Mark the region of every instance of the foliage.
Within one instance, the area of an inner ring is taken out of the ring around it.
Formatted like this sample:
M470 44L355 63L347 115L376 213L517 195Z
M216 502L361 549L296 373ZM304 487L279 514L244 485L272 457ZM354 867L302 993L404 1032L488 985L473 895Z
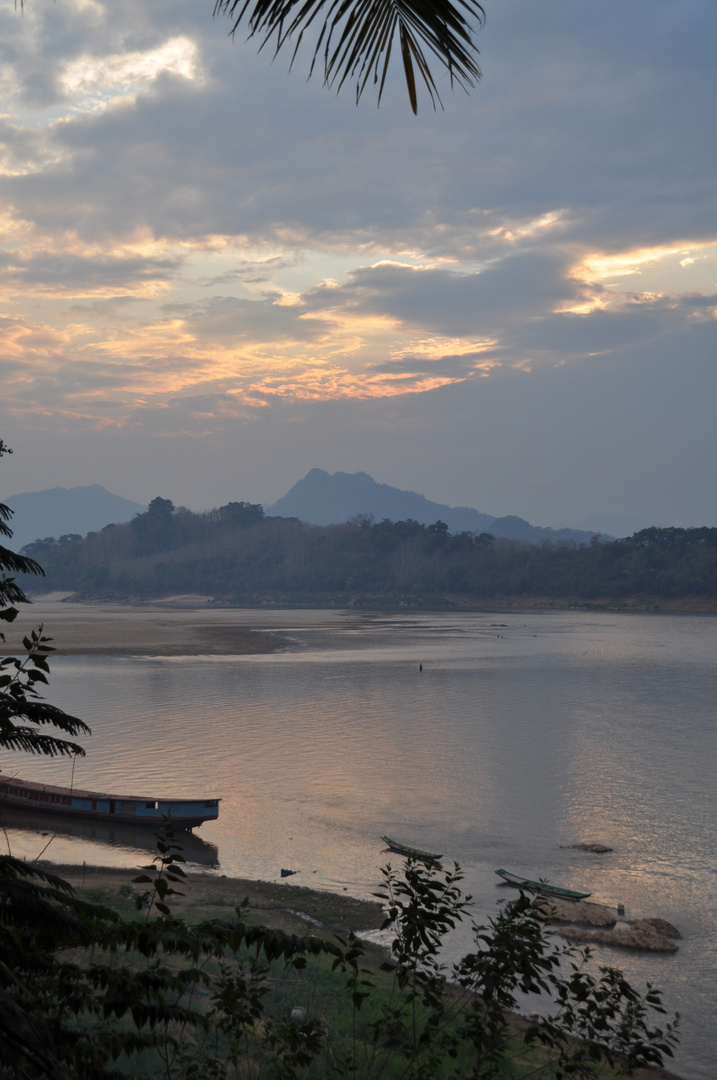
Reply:
M82 733L89 733L89 728L82 721L39 699L38 685L47 684L49 671L47 654L53 650L41 627L22 639L26 655L21 659L10 655L0 659L0 748L52 755L69 755L85 753L78 744L39 731L41 727L53 727L73 736ZM8 578L4 572L8 569L20 573L40 575L44 572L35 560L16 554L0 545L0 619L12 624L19 611L15 604L28 602L24 592L13 578ZM12 538L12 531L8 524L12 514L10 507L0 504L0 535ZM0 439L0 454L10 452ZM4 633L0 637L5 642Z
M12 605L28 600L23 591L12 578L7 577L6 571L35 575L43 575L42 567L32 558L19 555L0 544L0 615L0 619L6 622L13 622L18 612ZM7 505L0 503L0 536L11 538L13 533L9 525L13 512ZM10 452L0 440L0 457L4 453Z
M234 524L244 527L260 522L264 517L264 509L262 505L243 502L230 502L216 510L216 519L221 522Z
M340 90L346 81L354 81L357 104L371 78L377 89L377 98L380 105L393 47L398 39L407 90L413 113L417 113L417 81L422 81L434 106L440 99L430 64L434 60L447 71L451 83L468 89L481 77L475 58L477 51L473 41L474 28L484 21L484 8L477 0L371 0L360 4L345 0L216 0L214 13L226 13L233 19L232 34L243 24L247 25L250 37L259 36L261 50L274 39L275 54L293 41L292 65L306 32L315 34L310 75L320 57L325 85Z
M509 1062L516 1056L526 1062L526 1048L539 1046L544 1051L532 1057L527 1075L595 1077L605 1061L629 1072L639 1065L661 1063L677 1043L677 1018L662 1028L649 1025L649 1012L664 1013L659 995L649 985L645 995L638 994L615 968L601 967L596 978L588 969L590 950L551 945L528 897L507 904L486 926L472 924L475 949L448 968L440 959L446 935L465 915L471 900L458 888L463 876L458 866L445 873L425 864L408 860L401 875L389 867L384 870L385 890L377 894L388 907L385 927L393 931L392 961L382 967L394 976L390 995L367 1026L364 1039L353 1038L350 1053L342 1064L342 1074L370 1078L386 1075L422 1078L493 1078L510 1075ZM356 1010L366 1009L374 987L360 942L352 937L349 950L335 964L350 972L347 982ZM527 1028L518 1043L509 1016L518 1006L518 994L542 995L553 1000L555 1011Z
M61 881L45 874L25 888L31 903L17 926L12 902L2 907L3 952L13 965L12 979L3 978L0 1023L13 1033L2 1045L0 1060L7 1078L57 1076L106 1080L145 1073L166 1080L249 1074L268 1077L415 1077L498 1077L515 1054L538 1042L548 1049L536 1058L544 1076L598 1076L603 1053L622 1053L627 1066L661 1062L677 1042L675 1027L652 1028L647 1013L663 1011L658 994L650 989L643 998L613 969L603 968L597 980L582 968L588 953L550 947L526 897L510 904L486 927L474 927L476 950L448 969L439 961L445 935L465 914L469 899L460 893L461 872L457 866L446 874L409 860L401 873L385 869L386 928L393 932L392 957L378 971L367 965L366 947L354 934L334 942L294 936L248 923L245 901L229 921L212 920L191 926L173 915L168 900L183 877L180 854L168 822L154 863L134 882L151 886L138 897L139 918L123 920L107 910L78 900ZM349 999L348 1023L337 1023L339 986L316 1014L288 1015L288 1005L322 963L327 956ZM517 1045L505 1010L516 1007L516 991L553 994L557 1012L529 1028ZM275 991L288 973L294 977L288 997ZM560 974L563 957L573 957L570 976Z
M49 670L47 655L53 648L47 643L52 640L43 635L41 627L22 640L26 653L22 659L10 656L0 659L0 748L57 756L83 755L84 751L80 745L37 730L42 726L49 726L71 735L90 734L90 729L83 721L39 699L38 684L46 683Z
M627 539L609 542L529 544L465 532L452 536L443 521L426 526L412 520L377 522L365 515L339 526L307 526L295 519L265 518L261 506L248 503L232 503L208 513L150 511L126 525L112 526L81 541L67 537L28 544L23 552L43 562L51 588L74 589L87 596L148 598L173 592L203 592L238 603L290 602L360 604L383 600L404 605L449 604L459 597L475 604L486 598L549 597L589 603L643 596L652 604L659 598L717 595L717 528L648 528Z
M169 500L158 497L151 501L146 512L135 516L132 520L131 525L137 536L137 549L140 554L162 551L171 547L174 541L176 529L175 508L173 503Z
M54 1034L45 1009L36 1009L36 986L46 995L48 986L43 981L56 935L86 936L90 908L72 897L70 888L60 879L7 855L0 858L0 1075L11 1077L51 1076L61 1078L67 1075L56 1051ZM78 744L38 730L45 726L73 735L90 730L82 721L39 699L38 685L47 684L49 642L40 629L24 638L25 658L8 656L0 659L0 748L54 756L84 753ZM0 619L11 624L19 614L15 604L28 602L23 590L4 571L43 574L39 564L0 545ZM11 539L12 531L8 524L13 512L5 504L0 505L0 534ZM0 439L0 455L13 452ZM34 986L26 977L30 973Z

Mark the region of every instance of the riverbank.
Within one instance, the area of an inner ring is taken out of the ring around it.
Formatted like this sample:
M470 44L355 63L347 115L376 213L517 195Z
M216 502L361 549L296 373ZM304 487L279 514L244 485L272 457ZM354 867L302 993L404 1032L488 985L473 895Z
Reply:
M246 897L250 900L250 919L288 933L303 935L310 931L319 934L345 934L347 930L362 931L378 930L385 915L379 903L329 891L313 890L303 886L230 877L211 873L187 873L186 883L180 887L184 895L171 898L173 912L190 922L200 919L228 917ZM42 867L63 878L83 897L114 908L127 915L135 911L134 897L147 887L131 883L140 871L121 868L54 864L43 860Z
M291 934L304 935L311 933L331 939L336 934L343 936L349 929L362 934L379 929L384 919L384 911L379 903L332 892L310 889L303 886L268 882L201 873L190 873L180 888L184 895L172 897L172 908L175 913L190 922L215 918L229 918L235 909L245 898L249 898L248 920ZM129 917L135 912L134 897L145 887L131 882L138 872L125 869L43 863L42 867L62 877L82 897L112 908ZM681 1080L677 1075L660 1068L634 1070L633 1076L639 1080ZM529 1021L515 1013L508 1017L512 1028L518 1034L525 1030ZM375 967L385 955L379 946L368 946L375 953Z

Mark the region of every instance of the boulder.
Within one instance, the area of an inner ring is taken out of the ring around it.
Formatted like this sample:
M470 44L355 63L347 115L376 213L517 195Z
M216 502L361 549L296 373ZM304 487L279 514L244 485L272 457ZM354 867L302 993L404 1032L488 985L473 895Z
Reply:
M682 936L678 929L666 920L657 917L635 920L630 925L634 928L653 930L657 933L667 938L680 939Z
M659 920L638 920L631 924L622 924L611 929L593 929L574 926L561 926L556 932L571 943L609 945L638 951L671 952L677 951L677 946L672 938L658 932L652 923Z
M566 923L581 926L605 928L614 927L616 920L615 915L607 908L601 905L584 901L570 902L547 897L536 897L532 905L539 917L549 922Z

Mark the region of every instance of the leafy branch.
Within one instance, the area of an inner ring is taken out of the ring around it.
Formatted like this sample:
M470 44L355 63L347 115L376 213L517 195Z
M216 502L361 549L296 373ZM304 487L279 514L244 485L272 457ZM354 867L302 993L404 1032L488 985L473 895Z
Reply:
M50 756L84 756L85 752L81 745L37 730L39 726L51 726L70 735L91 734L91 729L83 721L40 699L39 685L47 685L50 671L48 654L55 650L49 643L52 639L43 635L43 625L22 640L27 655L21 659L10 655L0 660L0 747ZM17 720L25 720L37 728L18 724Z

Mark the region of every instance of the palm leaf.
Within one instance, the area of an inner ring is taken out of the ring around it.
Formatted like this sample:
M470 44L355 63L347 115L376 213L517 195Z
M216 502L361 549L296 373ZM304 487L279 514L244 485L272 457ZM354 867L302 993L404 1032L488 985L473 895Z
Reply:
M0 545L0 568L9 570L16 573L29 573L37 575L44 576L44 572L41 566L35 560L25 556L19 555Z
M11 508L4 504L0 503L0 534L10 538L12 537L13 533L12 529L6 524L11 518L14 512Z
M484 10L479 0L215 0L215 14L223 13L233 19L232 34L243 24L247 25L250 37L260 37L260 50L274 38L276 53L293 39L292 65L306 32L313 28L316 32L310 69L311 74L318 58L322 58L325 84L340 90L347 80L355 80L357 103L371 78L376 87L379 104L383 93L393 42L398 38L408 94L413 112L417 112L417 82L422 81L434 106L440 99L431 67L434 62L447 70L451 85L456 84L467 90L481 77L472 33L484 20Z

